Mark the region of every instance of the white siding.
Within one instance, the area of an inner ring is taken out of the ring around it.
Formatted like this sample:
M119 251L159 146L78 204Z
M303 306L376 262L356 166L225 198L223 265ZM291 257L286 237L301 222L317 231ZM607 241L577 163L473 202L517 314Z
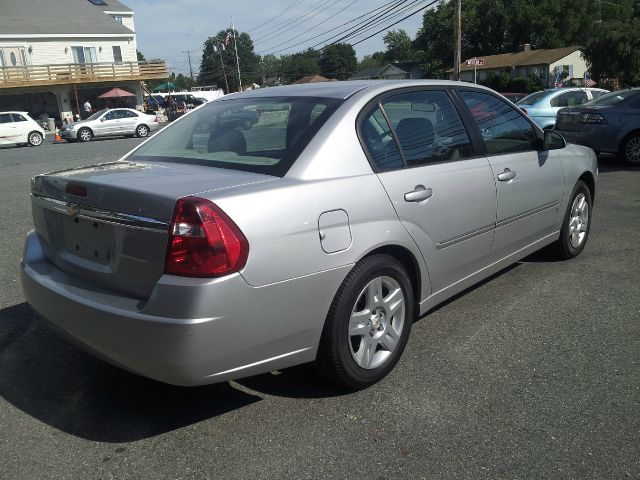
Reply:
M571 54L564 57L558 61L550 65L549 71L553 73L550 74L553 75L554 70L556 66L560 67L563 65L573 65L573 73L572 78L583 78L584 73L587 69L586 60L585 60L581 51L577 50Z
M135 39L130 39L124 38L67 38L45 39L35 38L31 40L17 39L13 41L4 39L0 41L0 48L14 46L23 46L27 52L27 62L33 65L49 65L74 63L71 46L94 47L96 51L97 61L102 62L112 63L114 59L112 46L120 46L123 62L136 61ZM28 46L32 46L32 53L28 53Z

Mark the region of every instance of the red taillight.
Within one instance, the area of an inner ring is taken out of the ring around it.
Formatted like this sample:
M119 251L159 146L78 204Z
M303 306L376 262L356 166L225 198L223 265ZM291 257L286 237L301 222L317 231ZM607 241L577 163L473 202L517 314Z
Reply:
M86 186L81 185L72 183L67 183L66 187L65 188L65 193L66 193L70 195L81 197L86 197L87 195L87 190Z
M169 240L165 266L165 273L173 275L200 277L217 277L240 271L244 266L248 256L249 246L246 238L234 222L217 206L211 201L197 197L183 197L176 202L172 221L169 228Z

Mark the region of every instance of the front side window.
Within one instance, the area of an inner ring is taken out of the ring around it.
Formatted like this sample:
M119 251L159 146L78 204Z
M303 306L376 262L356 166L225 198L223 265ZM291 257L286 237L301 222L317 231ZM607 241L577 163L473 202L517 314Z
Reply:
M269 175L283 176L293 164L299 155L320 128L343 101L338 99L310 97L270 97L222 100L210 103L194 111L160 132L133 153L130 159L134 161L163 161L196 164L261 173Z
M12 121L11 114L5 113L1 114L0 115L0 124L11 123L12 123Z
M490 94L476 91L460 91L460 95L469 109L479 129L484 141L488 154L500 154L535 150L538 137L532 125L524 118L522 113L502 100Z
M382 104L394 128L408 166L420 165L429 163L466 158L473 154L471 144L465 128L449 96L444 91L427 90L403 93L386 98Z

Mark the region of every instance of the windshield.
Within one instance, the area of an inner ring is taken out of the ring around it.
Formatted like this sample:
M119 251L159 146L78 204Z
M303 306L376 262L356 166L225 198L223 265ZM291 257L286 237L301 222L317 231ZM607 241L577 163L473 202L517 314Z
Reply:
M602 95L596 99L593 100L584 105L614 105L640 93L640 90L620 90L622 91L613 92Z
M91 120L95 120L97 119L109 109L103 109L93 114L85 120L87 120L87 121Z
M302 151L324 123L343 101L336 99L309 97L272 97L222 100L209 103L187 115L152 138L133 153L129 159L133 161L160 161L189 163L282 176L286 173Z
M547 95L547 91L539 91L541 92L536 92L528 95L519 101L518 100L517 105L533 105Z

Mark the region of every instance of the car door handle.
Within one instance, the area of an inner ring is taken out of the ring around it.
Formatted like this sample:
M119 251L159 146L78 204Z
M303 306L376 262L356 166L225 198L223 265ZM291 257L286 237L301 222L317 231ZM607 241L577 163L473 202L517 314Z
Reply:
M433 190L430 188L426 188L422 185L417 185L413 191L405 193L404 197L405 201L410 202L420 202L425 200L429 198L433 195Z
M505 168L505 170L497 176L498 180L501 181L507 181L511 180L516 177L516 172L510 170L509 168Z

